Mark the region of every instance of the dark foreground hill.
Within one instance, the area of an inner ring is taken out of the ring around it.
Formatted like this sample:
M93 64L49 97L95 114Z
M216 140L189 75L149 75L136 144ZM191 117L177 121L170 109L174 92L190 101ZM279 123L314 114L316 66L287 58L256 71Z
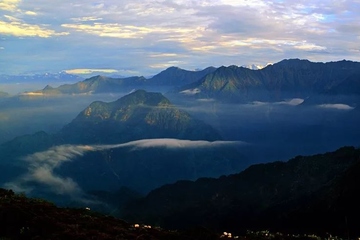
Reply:
M240 237L223 232L218 232L202 227L194 228L182 231L180 230L166 230L161 227L127 222L113 217L94 212L88 208L60 208L51 203L41 199L32 199L20 194L15 194L12 190L0 189L0 239L5 240L60 240L64 239L71 240L87 240L91 239L112 240L186 240L208 240L225 239L258 240L267 239L290 240L294 239L303 240L312 240L318 236L312 235L291 235L280 233L269 233L268 231L248 232Z
M190 240L201 239L219 239L219 235L205 229L185 232L169 231L149 226L146 227L142 225L137 227L133 224L108 216L103 215L84 208L82 209L60 208L49 202L39 199L31 199L24 196L15 194L10 190L0 189L0 238L5 240L20 239L28 240L33 239L47 239L51 240L68 239L68 240L75 239L79 240L98 239L110 240L119 239L147 239L151 240L160 239Z
M203 178L196 181L182 181L153 190L146 197L132 203L125 208L127 212L126 219L155 223L170 228L186 228L196 226L205 226L214 229L226 229L230 231L237 232L248 229L269 229L274 231L307 232L322 234L329 233L344 236L357 237L360 233L358 217L360 213L359 201L360 179L360 150L352 147L344 147L334 152L306 157L299 156L286 162L277 162L266 164L253 165L241 173L215 179L211 178Z

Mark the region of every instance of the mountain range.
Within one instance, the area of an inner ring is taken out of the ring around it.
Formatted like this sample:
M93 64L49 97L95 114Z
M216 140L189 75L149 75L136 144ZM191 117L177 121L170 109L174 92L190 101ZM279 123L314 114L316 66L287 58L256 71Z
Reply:
M72 84L65 84L58 87L54 88L48 85L43 89L39 91L32 92L36 94L36 93L44 95L70 94L84 94L97 93L116 92L123 91L127 87L132 86L136 86L141 87L147 80L143 77L135 77L121 78L119 79L102 76L95 76L88 79Z
M67 81L71 82L84 80L83 79L83 78L76 75L65 73L67 72L61 72L57 73L46 73L42 74L24 75L0 75L0 83L32 83L36 82L53 81L55 80L60 82Z
M134 88L140 89L138 88L165 87L179 87L193 82L214 71L217 68L209 67L203 70L195 71L189 71L175 67L171 67L148 79L144 77L137 77L115 78L98 75L73 84L65 84L55 88L48 85L43 89L41 90L30 92L25 92L24 95L36 95L40 96L44 95L48 96L62 94L86 94L107 93L111 93L128 91Z
M358 102L359 92L355 89L359 89L360 63L345 60L336 62L318 63L297 59L287 59L274 64L270 64L263 68L255 70L244 67L239 67L234 65L227 67L223 66L218 68L211 67L198 71L189 71L175 67L171 67L148 79L141 77L113 78L102 76L97 76L72 84L66 84L55 88L48 86L41 90L23 93L29 95L47 95L105 93L124 92L134 89L151 89L156 88L171 92L181 96L216 99L224 102L280 101L291 98L311 99L309 102L323 102L335 97L336 100L347 100L345 96L355 96L355 99L350 99L350 103Z
M179 92L185 95L195 95L199 98L215 98L220 100L235 101L277 101L289 98L306 98L318 94L354 94L358 95L354 87L359 87L360 62L345 61L322 63L314 63L307 60L291 59L282 61L266 67L260 70L253 70L242 67L233 66L225 67L221 67L196 82L183 87Z

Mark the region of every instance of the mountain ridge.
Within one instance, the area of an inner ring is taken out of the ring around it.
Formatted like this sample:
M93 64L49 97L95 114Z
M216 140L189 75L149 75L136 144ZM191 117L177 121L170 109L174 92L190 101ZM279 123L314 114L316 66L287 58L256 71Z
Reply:
M332 89L334 89L348 78L354 75L357 76L360 72L360 63L346 60L334 62L322 63L310 62L309 60L291 59L287 59L258 70L253 70L237 66L221 67L196 82L181 88L179 92L180 94L192 89L197 89L195 96L199 98L207 97L208 98L215 98L219 100L243 102L250 101L277 101L289 98L305 98L312 95L325 93Z
M273 64L269 64L263 68L254 70L245 67L232 65L228 66L222 66L218 68L210 67L197 71L190 71L175 67L170 67L147 79L142 77L113 78L101 76L95 76L73 84L68 84L62 85L56 88L46 87L42 90L22 93L23 95L40 96L44 95L75 94L84 94L107 93L122 92L140 88L148 89L161 88L164 92L168 91L182 95L194 96L197 98L211 98L226 102L279 101L290 98L306 98L321 94L327 96L352 93L358 96L359 94L354 90L353 85L358 86L357 82L360 74L360 63L346 60L329 62L314 62L304 59L285 59Z
M48 96L63 94L90 94L127 91L133 88L149 88L157 86L168 87L179 87L181 86L197 80L209 73L214 71L217 68L211 67L197 71L192 71L186 70L176 67L169 67L150 78L146 78L142 76L134 76L130 77L116 78L98 75L86 79L76 83L59 85L61 86L54 88L50 86L46 86L44 89L30 92L23 93L23 95L50 95Z

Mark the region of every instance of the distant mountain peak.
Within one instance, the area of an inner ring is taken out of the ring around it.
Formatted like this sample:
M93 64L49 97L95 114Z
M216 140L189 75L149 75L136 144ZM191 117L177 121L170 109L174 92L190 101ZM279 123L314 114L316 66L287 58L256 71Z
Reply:
M143 90L137 90L113 102L108 103L99 101L96 101L90 104L80 115L80 117L84 117L88 119L98 119L95 121L110 119L124 121L128 121L137 109L141 108L162 107L171 105L170 101L166 98L160 93L150 92Z
M262 69L267 66L266 64L266 66L254 64L250 64L248 65L243 65L240 67L247 68L253 70L258 70Z
M109 77L108 77L101 75L97 75L95 76L94 76L84 80L83 82L99 81L103 81L108 79L112 79Z
M133 105L137 105L141 104L142 105L154 106L158 106L171 105L170 101L166 98L160 93L152 92L148 92L144 90L139 89L121 98L114 102L114 104L122 104Z
M49 85L46 85L43 90L49 90L53 89L53 87Z
M193 83L210 73L214 72L217 68L209 67L208 68L198 71L194 71L186 70L176 67L172 66L162 71L154 76L150 79L149 83L155 85L172 86L179 87L188 84Z
M169 67L165 70L176 70L181 69L181 68L174 66L170 66L172 67Z

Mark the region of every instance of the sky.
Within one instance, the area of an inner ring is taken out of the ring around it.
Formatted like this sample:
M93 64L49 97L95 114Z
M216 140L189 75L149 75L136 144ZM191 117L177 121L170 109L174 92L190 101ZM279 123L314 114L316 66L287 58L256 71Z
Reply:
M277 62L283 59L294 58L307 59L318 62L338 61L343 59L360 61L360 0L191 0L109 0L105 1L73 0L0 0L0 74L14 75L64 71L76 74L101 72L127 76L134 75L153 75L173 65L188 70L202 69L209 66L248 65L252 64L261 65Z

